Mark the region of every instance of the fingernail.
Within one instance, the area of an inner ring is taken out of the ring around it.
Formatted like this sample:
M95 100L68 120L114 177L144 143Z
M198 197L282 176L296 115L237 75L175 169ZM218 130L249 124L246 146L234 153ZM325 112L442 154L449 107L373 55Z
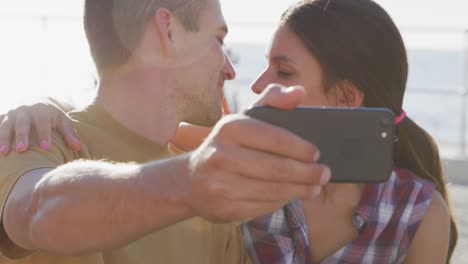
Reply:
M8 147L6 145L2 145L0 148L0 153L3 154L7 154L8 150Z
M313 161L316 162L318 162L320 158L320 151L317 149L316 151L315 149Z
M284 87L283 89L282 87L282 92L285 93L289 93L293 91L294 89L295 91L295 87Z
M296 90L301 90L305 89L301 86L289 86L291 87L286 87L281 90L285 93L289 93L292 92Z
M16 149L19 150L24 150L25 148L25 144L21 141L19 141L16 146Z
M81 151L82 147L82 145L80 141L78 139L72 138L71 140L71 144L72 144L74 148L76 148L77 151Z
M48 150L49 148L49 144L46 140L42 140L40 144L40 148L42 148L44 150Z
M75 146L77 151L81 151L82 149L82 144L78 142L74 144L76 145Z
M320 187L315 187L315 189L314 187L310 193L309 199L310 197L310 199L314 199L318 197L316 196L319 196L322 190L322 188Z
M321 185L325 185L326 184L330 181L331 177L331 172L329 168L327 166L321 176Z

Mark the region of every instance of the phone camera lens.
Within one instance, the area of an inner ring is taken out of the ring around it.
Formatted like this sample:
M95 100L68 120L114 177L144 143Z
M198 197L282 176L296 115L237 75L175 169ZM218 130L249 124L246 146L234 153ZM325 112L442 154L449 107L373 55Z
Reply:
M390 127L391 123L391 121L389 119L385 118L386 119L382 119L380 123L382 124L380 124L383 129L386 129Z

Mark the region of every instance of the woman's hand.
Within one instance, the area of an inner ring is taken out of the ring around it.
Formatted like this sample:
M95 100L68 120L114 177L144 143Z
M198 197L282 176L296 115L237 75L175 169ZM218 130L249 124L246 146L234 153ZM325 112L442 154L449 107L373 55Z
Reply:
M173 147L182 152L186 152L191 151L195 149L200 146L203 141L204 141L211 131L213 127L207 127L199 126L187 123L181 123L178 128L174 137L172 138L171 143ZM222 107L223 115L231 114L229 109L228 104L225 98L223 98L222 103Z
M52 129L57 129L67 143L73 150L80 151L82 147L75 130L73 126L73 122L54 100L50 100L50 102L43 102L25 106L21 106L3 115L0 115L0 154L7 155L11 150L13 145L17 152L23 152L28 149L31 136L31 128L34 128L39 144L42 149L47 150L51 144Z

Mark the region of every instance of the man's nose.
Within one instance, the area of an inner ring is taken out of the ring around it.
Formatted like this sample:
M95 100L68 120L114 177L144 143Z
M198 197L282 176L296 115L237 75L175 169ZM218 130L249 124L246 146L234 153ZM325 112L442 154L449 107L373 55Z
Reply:
M226 80L231 80L235 79L236 75L236 72L232 63L230 59L227 55L225 55L226 59L225 64L223 70L224 76Z

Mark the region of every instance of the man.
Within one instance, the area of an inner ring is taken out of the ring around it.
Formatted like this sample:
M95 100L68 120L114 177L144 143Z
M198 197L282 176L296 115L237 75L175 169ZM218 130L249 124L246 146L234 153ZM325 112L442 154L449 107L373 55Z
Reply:
M87 0L85 8L85 27L91 51L99 74L100 84L95 102L84 110L71 113L84 146L81 152L70 151L59 137L55 136L51 146L46 142L32 142L32 150L22 154L15 152L0 159L0 199L2 207L0 250L3 263L248 263L237 225L230 222L246 220L275 210L291 200L316 196L330 177L328 168L315 163L319 155L314 146L286 131L240 115L232 115L220 120L223 81L234 78L235 73L221 46L227 31L218 0L167 1L159 0ZM206 126L216 125L213 131L202 145L191 153L170 158L169 142L181 121ZM274 87L265 93L259 103L286 108L298 106L303 95L302 89Z

